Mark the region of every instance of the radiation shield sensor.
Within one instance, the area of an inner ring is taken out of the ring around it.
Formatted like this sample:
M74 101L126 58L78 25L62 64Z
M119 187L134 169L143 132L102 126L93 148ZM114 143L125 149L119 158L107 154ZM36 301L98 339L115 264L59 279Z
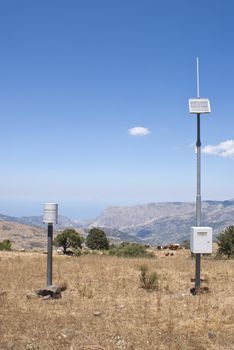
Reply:
M43 209L43 223L48 224L57 224L58 222L58 204L56 203L45 203Z

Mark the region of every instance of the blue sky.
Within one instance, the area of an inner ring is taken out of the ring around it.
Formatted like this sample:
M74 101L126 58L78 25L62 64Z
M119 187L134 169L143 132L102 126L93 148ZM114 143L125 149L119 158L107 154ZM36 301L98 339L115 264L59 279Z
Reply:
M202 145L208 146L202 156L202 195L204 199L224 199L233 198L234 146L234 72L233 19L234 5L231 0L184 1L114 0L66 0L35 1L1 0L0 5L0 116L1 129L0 148L0 212L13 215L40 215L43 202L58 202L61 213L77 219L89 218L98 215L103 208L110 205L129 205L163 201L192 201L195 197L196 164L194 150L196 134L196 118L188 114L188 99L196 96L196 57L200 57L200 97L208 97L211 102L212 114L202 116ZM135 127L147 128L149 132L146 136L130 135L129 130Z

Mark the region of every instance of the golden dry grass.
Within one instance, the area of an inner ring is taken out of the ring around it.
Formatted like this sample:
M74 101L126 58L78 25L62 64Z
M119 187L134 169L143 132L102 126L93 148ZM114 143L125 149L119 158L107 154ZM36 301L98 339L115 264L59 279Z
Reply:
M188 290L193 286L190 280L194 273L194 262L187 253L180 251L175 256L165 257L163 253L159 251L157 259L124 259L106 256L82 256L78 258L62 256L54 256L54 284L67 283L68 287L59 300L27 300L26 293L45 286L46 274L46 255L35 253L0 252L0 349L35 350L81 349L86 350L122 350L126 349L147 350L178 350L234 349L234 261L202 260L202 270L209 280L210 294L193 297ZM147 264L150 269L158 271L160 291L149 293L140 287L139 278L141 264Z

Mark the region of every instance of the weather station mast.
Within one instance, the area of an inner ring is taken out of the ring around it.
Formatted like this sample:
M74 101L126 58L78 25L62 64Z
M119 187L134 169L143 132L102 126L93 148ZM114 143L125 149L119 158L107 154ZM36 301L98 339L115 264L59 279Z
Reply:
M212 228L208 227L201 227L201 135L200 120L201 114L207 114L211 112L210 107L210 103L209 99L205 98L200 98L200 87L199 64L199 57L196 62L197 98L189 99L189 113L197 115L197 137L196 144L197 166L197 177L196 208L196 227L192 227L191 229L190 244L191 250L195 255L196 259L195 266L195 288L193 289L194 295L198 294L200 292L201 284L201 253L212 253Z

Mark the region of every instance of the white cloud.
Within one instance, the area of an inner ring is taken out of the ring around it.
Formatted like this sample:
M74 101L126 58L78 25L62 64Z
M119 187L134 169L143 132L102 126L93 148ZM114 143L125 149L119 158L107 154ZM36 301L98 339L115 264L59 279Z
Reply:
M145 136L149 134L150 132L148 128L138 126L136 127L131 128L128 130L130 135L133 136Z
M234 158L234 140L228 140L221 143L217 145L208 145L204 147L202 151L207 154L211 154L227 158Z

